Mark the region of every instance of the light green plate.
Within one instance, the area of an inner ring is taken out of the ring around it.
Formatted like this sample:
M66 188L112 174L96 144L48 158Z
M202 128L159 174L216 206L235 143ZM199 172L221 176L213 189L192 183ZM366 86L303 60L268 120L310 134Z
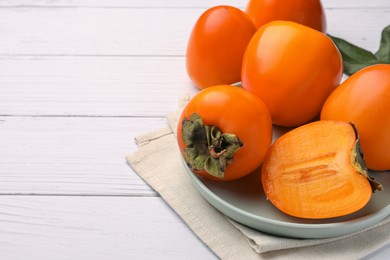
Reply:
M260 170L257 170L251 174L241 179L230 182L221 182L211 181L197 176L184 164L195 187L204 198L212 205L227 216L236 221L257 230L280 236L300 238L323 238L344 235L356 232L364 229L376 223L390 215L390 172L376 173L373 177L384 185L384 191L374 193L369 203L362 209L350 215L336 218L320 220L301 219L290 216L280 211L276 208L267 200L262 188L260 180Z

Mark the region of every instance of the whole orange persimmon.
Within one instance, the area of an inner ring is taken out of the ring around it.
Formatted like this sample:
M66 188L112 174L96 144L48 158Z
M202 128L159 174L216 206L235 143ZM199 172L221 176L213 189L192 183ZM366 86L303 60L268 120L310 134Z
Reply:
M259 98L239 87L227 85L219 85L204 89L192 98L184 109L179 120L177 132L177 140L181 153L187 164L194 173L207 178L220 181L226 181L238 179L250 173L260 166L270 146L272 138L272 128L271 119L267 107Z
M249 15L256 26L258 28L271 21L278 20L284 20L296 22L307 26L322 32L326 32L326 19L324 10L320 0L254 0L250 0L246 7L246 11Z
M186 66L188 75L197 87L201 89L215 85L226 84L232 84L240 81L242 61L246 46L256 30L255 26L248 15L244 12L237 8L229 6L216 6L209 9L200 16L192 31L188 42L186 56Z
M330 93L339 85L343 71L342 56L330 38L318 31L300 24L288 21L273 21L261 27L252 38L248 45L243 59L242 76L242 84L244 88L262 99L269 109L274 124L284 126L297 126L308 122L319 115L323 104Z
M354 123L359 131L361 145L366 163L367 167L373 170L390 170L390 64L379 64L370 66L360 70L344 81L328 98L324 104L321 113L321 119L330 120L340 120Z

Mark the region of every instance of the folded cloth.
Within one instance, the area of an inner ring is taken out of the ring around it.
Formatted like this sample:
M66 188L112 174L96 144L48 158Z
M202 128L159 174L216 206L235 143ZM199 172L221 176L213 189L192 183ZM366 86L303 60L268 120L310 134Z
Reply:
M181 99L178 111L170 113L167 117L169 126L152 132L141 135L135 138L139 150L127 156L127 161L137 174L152 187L183 220L204 243L221 259L262 259L266 258L289 259L331 259L336 257L340 259L356 259L364 257L390 243L390 216L376 224L359 232L343 236L323 239L298 239L273 236L247 227L228 218L208 203L195 189L181 161L175 135L177 120L181 110L189 99L187 95Z

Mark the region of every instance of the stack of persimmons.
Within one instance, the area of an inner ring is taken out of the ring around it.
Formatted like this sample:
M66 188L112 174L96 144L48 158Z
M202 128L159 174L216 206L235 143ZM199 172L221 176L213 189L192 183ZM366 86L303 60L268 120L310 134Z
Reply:
M337 217L353 213L366 205L375 191L384 188L370 176L368 172L390 170L390 37L390 27L383 31L381 49L355 71L341 84L342 76L353 48L345 49L326 33L326 22L324 10L319 0L250 0L244 11L232 6L216 6L209 9L200 16L191 33L188 43L186 57L187 72L191 80L200 90L189 102L182 112L178 127L177 136L180 151L187 164L195 174L218 181L234 180L249 174L261 166L261 182L265 193L271 203L283 212L296 217L316 219ZM273 126L287 127L288 131L272 143Z

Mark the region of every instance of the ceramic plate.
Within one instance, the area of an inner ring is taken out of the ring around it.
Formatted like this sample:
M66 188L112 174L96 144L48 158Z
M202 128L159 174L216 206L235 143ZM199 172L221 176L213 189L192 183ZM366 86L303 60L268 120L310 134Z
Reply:
M300 238L323 238L344 235L362 230L376 223L390 215L390 172L378 173L373 175L375 179L382 183L384 187L384 191L374 193L369 203L362 209L350 215L336 218L320 220L301 219L290 216L280 211L276 208L267 200L262 188L260 181L260 169L241 179L230 182L219 182L211 181L193 174L183 161L194 186L205 199L212 205L220 211L232 219L240 223L260 231L280 236Z

